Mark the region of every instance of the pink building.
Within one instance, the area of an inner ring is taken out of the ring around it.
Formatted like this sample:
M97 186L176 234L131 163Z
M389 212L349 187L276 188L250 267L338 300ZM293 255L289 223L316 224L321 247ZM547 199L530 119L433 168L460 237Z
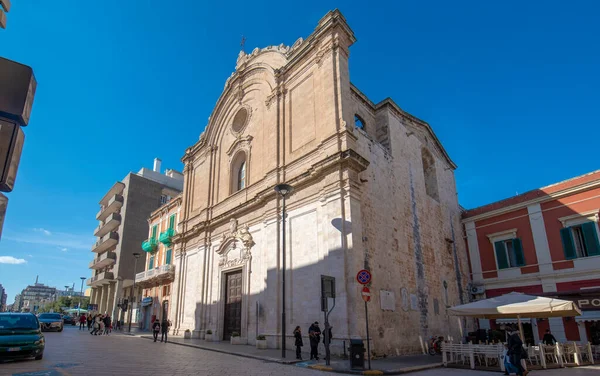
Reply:
M463 221L469 255L472 279L471 292L476 299L493 297L514 291L538 295L549 296L576 301L583 312L582 316L571 318L536 319L528 320L525 326L526 336L530 341L539 342L546 329L550 329L558 341L590 342L600 345L600 249L598 224L600 208L600 170L467 211L463 215ZM479 320L480 329L500 329L512 320Z

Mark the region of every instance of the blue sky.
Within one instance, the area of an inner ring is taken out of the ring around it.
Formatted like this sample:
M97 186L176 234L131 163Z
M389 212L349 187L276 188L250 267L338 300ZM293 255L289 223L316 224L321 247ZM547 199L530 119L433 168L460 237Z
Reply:
M429 122L458 167L456 172L459 200L464 207L474 207L600 168L597 152L600 129L598 118L600 50L598 46L600 5L592 1L468 2L392 1L370 6L364 1L304 1L300 7L291 2L206 2L186 0L160 1L31 1L14 1L6 30L0 30L0 55L32 66L39 83L15 189L9 196L10 201L0 248L0 282L8 289L9 301L39 274L41 282L62 288L90 275L91 248L99 199L114 182L161 157L165 168L182 169L180 159L186 147L196 142L227 78L234 69L242 33L247 38L246 49L292 43L299 37L307 37L327 10L340 7L359 40L351 48L350 79L375 102L390 96L405 110Z

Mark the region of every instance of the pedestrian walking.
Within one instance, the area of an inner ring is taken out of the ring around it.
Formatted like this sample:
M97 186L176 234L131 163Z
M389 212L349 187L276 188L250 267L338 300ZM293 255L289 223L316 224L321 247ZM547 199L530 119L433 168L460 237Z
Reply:
M318 345L320 341L321 330L320 329L318 322L315 321L310 327L309 330L309 338L311 350L310 360L311 359L319 360L318 353Z
M165 319L164 318L161 324L161 342L163 342L163 338L165 343L167 342L168 331L171 324L169 320Z
M92 325L93 321L91 313L88 313L87 318L87 328L89 332L92 328Z
M516 367L518 376L525 376L529 373L524 367L521 360L527 359L528 356L526 351L523 347L523 343L519 335L518 331L513 329L513 331L508 339L508 355L510 358L510 363Z
M152 328L154 341L155 343L157 340L160 329L160 324L158 320L155 320L152 325Z
M302 360L301 353L301 349L303 345L303 343L300 326L297 326L294 331L293 333L295 338L296 354L296 359L298 360Z
M79 318L79 330L84 330L86 325L87 319L85 314L81 314Z
M95 315L92 320L92 324L93 330L89 333L92 335L97 335L97 334L100 329L100 315Z
M109 335L111 326L111 319L110 315L107 314L104 319L103 321L104 325L104 333L105 335Z
M102 335L104 331L104 321L105 315L100 315L98 318L99 329L97 333L98 335Z

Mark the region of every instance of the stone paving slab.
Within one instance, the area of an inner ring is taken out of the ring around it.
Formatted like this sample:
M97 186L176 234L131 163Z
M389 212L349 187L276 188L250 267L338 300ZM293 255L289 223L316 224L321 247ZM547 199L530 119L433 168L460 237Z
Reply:
M350 374L381 375L386 374L400 374L441 367L441 356L418 355L394 357L381 359L376 359L371 361L371 370L362 370L350 369L349 360L338 358L333 358L329 366L325 365L325 360L321 357L319 361L301 360L295 360L295 351L290 350L286 351L286 358L281 358L281 349L269 349L261 350L251 345L232 345L226 342L215 342L196 339L185 339L182 337L169 337L169 343L206 350L282 364L292 364L300 367L323 371ZM153 337L148 335L138 335L138 337L149 340L153 340ZM303 359L309 359L309 353L303 353Z

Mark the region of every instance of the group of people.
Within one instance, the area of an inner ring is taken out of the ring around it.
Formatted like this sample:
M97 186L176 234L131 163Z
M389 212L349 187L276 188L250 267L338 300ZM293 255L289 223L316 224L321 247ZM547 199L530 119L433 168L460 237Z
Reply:
M88 314L81 314L78 320L79 322L79 330L85 330L87 325L87 329L91 335L109 335L112 331L112 321L110 315L106 314L94 314L96 315ZM117 320L117 327L120 324Z
M308 329L309 340L311 349L310 354L310 360L319 360L318 347L321 340L321 335L322 333L318 322L315 321ZM293 333L295 338L296 354L296 359L302 360L301 351L301 347L303 347L303 343L302 334L300 326L296 326ZM330 343L333 336L332 331L332 327L329 327L328 337ZM323 340L324 345L327 345L326 341L327 339L324 335Z
M170 325L171 327L171 322L165 318L162 322L157 319L155 319L152 323L152 327L154 342L157 342L159 332L160 334L161 332L161 338L160 342L167 342L168 332Z

